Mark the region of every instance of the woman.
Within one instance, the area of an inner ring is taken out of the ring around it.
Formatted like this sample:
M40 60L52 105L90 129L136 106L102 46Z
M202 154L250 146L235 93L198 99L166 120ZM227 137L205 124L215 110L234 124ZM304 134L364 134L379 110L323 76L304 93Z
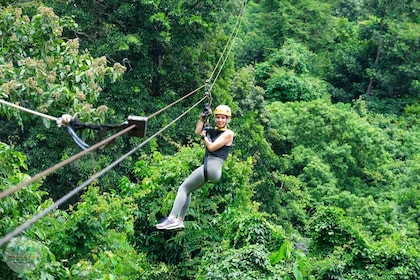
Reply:
M197 123L195 133L201 136L205 144L206 148L203 164L195 170L191 174L182 184L179 188L170 215L160 223L156 225L156 229L170 230L185 228L183 222L191 200L191 193L195 190L203 186L206 181L216 182L220 180L222 173L222 167L224 162L228 156L233 144L234 135L233 131L227 128L232 116L231 109L225 105L218 105L214 111L216 127L209 129L204 129L205 115L201 115Z

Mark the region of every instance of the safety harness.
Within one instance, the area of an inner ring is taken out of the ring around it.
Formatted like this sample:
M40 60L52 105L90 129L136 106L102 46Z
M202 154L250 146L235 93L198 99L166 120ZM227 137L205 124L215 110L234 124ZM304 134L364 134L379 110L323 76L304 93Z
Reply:
M216 127L214 128L210 126L206 127L203 129L206 130L206 137L207 135L211 138L207 138L212 142L214 142L220 135L226 131L226 128L222 128ZM210 154L209 150L206 147L206 150L203 161L204 175L205 182L209 181L208 180L208 158Z

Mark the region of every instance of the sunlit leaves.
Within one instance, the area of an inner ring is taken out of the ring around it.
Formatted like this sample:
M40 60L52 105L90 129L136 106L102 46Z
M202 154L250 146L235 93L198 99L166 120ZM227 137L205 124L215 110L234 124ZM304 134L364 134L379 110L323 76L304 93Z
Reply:
M117 64L110 68L105 57L95 58L91 57L88 52L80 53L78 38L65 40L61 37L64 24L71 23L67 21L62 21L56 16L51 8L39 6L35 14L31 14L31 9L26 7L22 8L9 6L1 9L2 31L2 55L0 61L1 68L0 77L1 86L0 91L2 96L12 102L18 102L23 106L58 117L63 113L75 115L84 120L100 119L104 117L104 111L94 109L92 104L97 98L102 90L100 84L104 82L105 77L109 76L112 81L118 79L126 69ZM1 108L2 112L9 117L13 116L19 119L28 120L30 116Z
M280 49L273 51L268 60L256 66L256 83L263 86L266 90L265 94L268 100L273 101L284 101L282 102L303 100L307 101L320 98L326 94L327 90L327 84L314 75L318 72L315 62L317 56L303 45L293 40L287 40Z
M279 155L287 153L285 157L287 168L291 174L304 176L305 172L315 171L316 167L313 160L316 156L322 160L317 165L321 166L327 163L334 175L325 173L322 177L314 176L315 172L307 175L312 180L317 177L322 181L335 183L336 178L339 187L352 188L364 183L365 184L375 182L380 185L384 179L380 177L386 174L376 174L372 172L390 160L390 154L385 144L387 137L381 130L360 117L356 114L338 105L331 106L325 101L320 100L307 103L273 103L269 106L270 118L269 127L281 133L272 133L267 136L271 141L283 143L278 146L286 149L276 151ZM324 166L323 171L320 175L328 170ZM328 176L332 178L325 181Z

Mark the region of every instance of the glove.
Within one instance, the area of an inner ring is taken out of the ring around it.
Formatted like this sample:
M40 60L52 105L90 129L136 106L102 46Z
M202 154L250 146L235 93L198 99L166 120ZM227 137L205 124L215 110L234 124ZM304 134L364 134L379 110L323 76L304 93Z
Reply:
M203 119L205 119L212 114L212 111L208 104L207 104L203 107L203 111L200 116Z

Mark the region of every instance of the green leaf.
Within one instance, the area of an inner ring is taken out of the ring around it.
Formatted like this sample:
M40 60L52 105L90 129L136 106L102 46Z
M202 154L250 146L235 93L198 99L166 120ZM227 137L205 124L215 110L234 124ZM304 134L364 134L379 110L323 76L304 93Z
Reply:
M275 252L270 255L270 261L273 265L278 263L283 260L287 260L290 259L291 255L291 249L292 244L290 241L286 240L282 245L279 251Z
M51 124L51 120L50 120L46 118L42 118L43 123L46 128L50 128Z

